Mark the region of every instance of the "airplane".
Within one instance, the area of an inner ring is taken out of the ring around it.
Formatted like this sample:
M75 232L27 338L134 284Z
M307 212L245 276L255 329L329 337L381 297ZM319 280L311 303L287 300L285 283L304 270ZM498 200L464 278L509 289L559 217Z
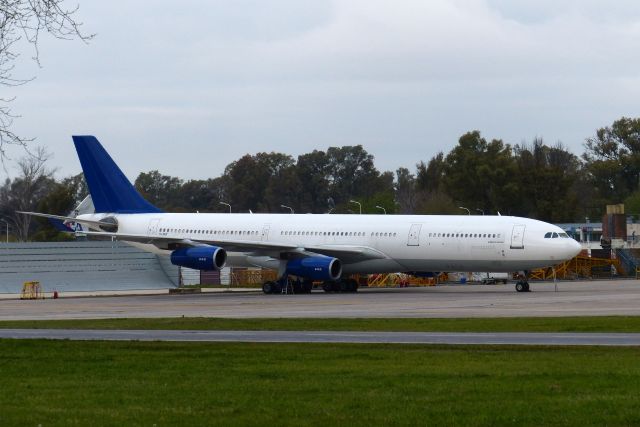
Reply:
M296 292L311 293L313 281L321 281L326 292L355 292L359 284L348 275L405 272L418 276L457 271L525 272L515 285L517 292L529 291L526 272L536 268L551 266L572 258L580 252L582 246L558 227L538 220L512 216L307 214L233 213L166 213L143 198L94 136L72 136L90 193L94 212L68 216L31 212L20 213L60 220L70 224L81 224L82 235L117 239L157 253L169 254L174 265L201 270L219 270L226 265L236 267L259 267L277 270L279 280L266 282L262 286L264 293L279 293L292 282L296 283Z

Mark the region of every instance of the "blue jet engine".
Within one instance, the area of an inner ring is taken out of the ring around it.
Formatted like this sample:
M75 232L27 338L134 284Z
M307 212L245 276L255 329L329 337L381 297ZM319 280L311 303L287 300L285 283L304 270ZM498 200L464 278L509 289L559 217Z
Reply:
M193 269L209 271L215 270L219 270L224 267L227 257L226 251L221 248L213 246L202 246L200 247L195 247L181 248L173 251L170 258L172 264Z
M331 280L338 280L342 273L342 266L340 260L336 258L326 257L305 257L289 260L287 263L287 274L314 280L322 281Z

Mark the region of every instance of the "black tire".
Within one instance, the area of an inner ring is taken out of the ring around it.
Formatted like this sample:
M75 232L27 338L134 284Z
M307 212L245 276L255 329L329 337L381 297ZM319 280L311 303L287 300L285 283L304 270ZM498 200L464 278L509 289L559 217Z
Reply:
M313 286L313 282L309 280L308 281L304 281L302 284L302 292L308 294L312 292Z
M519 292L525 292L525 286L523 282L519 281L518 281L515 286L516 291Z
M333 286L333 282L328 281L324 281L326 282L323 282L322 287L323 291L328 293L333 292L334 288Z
M524 292L530 292L530 287L528 282L525 282L524 285Z
M343 281L337 281L332 283L332 290L335 292L340 292L344 291L344 288L345 286Z
M347 291L353 293L357 292L359 285L357 281L353 279L349 279L348 281L347 279Z
M265 282L262 286L263 293L266 294L272 294L274 289L273 288L273 282Z
M293 287L293 293L295 294L299 294L303 293L303 290L302 283L298 281L295 281L293 284L292 289Z
M278 282L272 282L273 289L272 293L276 294L281 293L282 293L282 285Z

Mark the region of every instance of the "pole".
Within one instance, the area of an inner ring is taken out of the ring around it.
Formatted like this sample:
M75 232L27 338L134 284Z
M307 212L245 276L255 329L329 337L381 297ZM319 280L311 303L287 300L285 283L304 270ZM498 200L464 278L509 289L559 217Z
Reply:
M362 214L362 207L360 202L354 200L350 200L350 203L358 204L359 206L359 214Z
M231 213L231 205L227 203L223 202L220 202L218 203L226 206L228 206L229 210L229 213Z

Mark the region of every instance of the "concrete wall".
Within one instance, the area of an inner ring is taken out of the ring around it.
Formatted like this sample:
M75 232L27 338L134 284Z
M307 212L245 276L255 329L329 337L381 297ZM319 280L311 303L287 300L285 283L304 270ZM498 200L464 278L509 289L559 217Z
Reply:
M170 263L166 257L160 257L133 247L123 242L78 241L74 242L44 242L0 244L0 293L20 293L24 281L39 281L45 290L74 291L122 290L147 289L164 289L177 286L178 280L178 268Z

